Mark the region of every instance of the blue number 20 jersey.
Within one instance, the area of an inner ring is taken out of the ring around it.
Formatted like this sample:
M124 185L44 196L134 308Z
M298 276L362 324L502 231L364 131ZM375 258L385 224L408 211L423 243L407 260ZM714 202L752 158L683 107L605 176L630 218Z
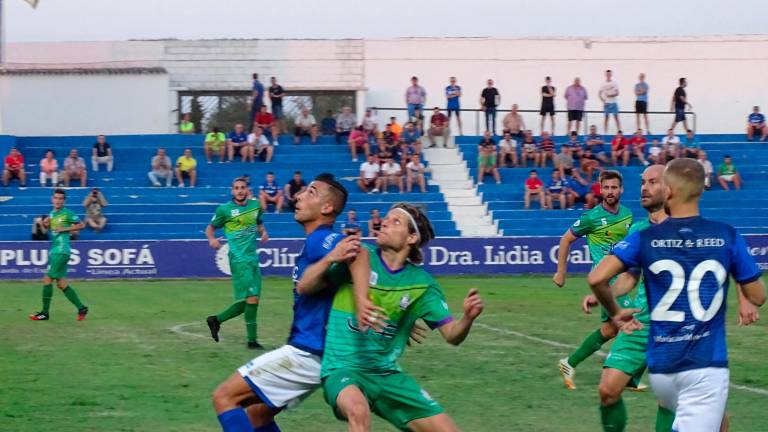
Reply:
M633 234L617 244L612 253L628 267L642 267L651 321L649 336L647 362L650 373L674 373L692 369L728 366L725 325L726 300L729 274L740 284L751 282L761 277L761 271L747 250L745 241L732 226L719 222L707 220L697 216L688 218L669 218L664 222Z

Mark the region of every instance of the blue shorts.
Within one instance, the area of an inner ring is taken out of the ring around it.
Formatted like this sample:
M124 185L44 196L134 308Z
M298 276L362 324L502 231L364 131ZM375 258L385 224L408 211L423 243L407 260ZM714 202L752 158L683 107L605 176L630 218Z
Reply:
M679 122L684 121L686 120L685 113L685 109L676 108L675 111L675 122Z
M455 113L457 117L460 116L460 108L458 107L447 107L447 114L449 117L453 114L451 113Z
M619 113L619 108L617 103L605 103L604 106L604 113L605 115L609 115L613 114L614 115L618 115Z
M283 109L282 105L278 105L274 104L272 106L272 113L275 119L280 119L284 117Z

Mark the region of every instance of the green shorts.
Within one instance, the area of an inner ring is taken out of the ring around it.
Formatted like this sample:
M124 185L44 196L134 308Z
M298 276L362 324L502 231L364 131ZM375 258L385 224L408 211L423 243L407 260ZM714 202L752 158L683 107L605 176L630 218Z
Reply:
M401 430L407 431L409 422L415 420L434 416L443 413L444 409L435 401L408 375L402 372L396 372L386 375L367 374L347 369L339 369L332 372L322 380L322 384L326 401L333 409L337 417L342 420L346 420L339 411L336 404L337 397L345 387L352 385L357 386L365 396L373 412Z
M478 166L481 168L491 168L495 166L496 164L496 156L494 155L484 156L480 155L479 157L478 155Z
M68 263L70 256L69 254L64 254L59 253L55 254L49 255L49 264L45 275L53 279L63 279L67 277L67 271Z
M234 262L230 261L230 266L234 297L236 301L244 300L248 297L256 296L260 296L261 288L261 278L259 262Z
M633 307L633 301L629 294L615 298L618 304L621 308L629 308ZM601 305L601 321L606 322L610 320L610 317L605 309Z
M633 387L637 387L646 368L646 352L648 336L648 332L646 329L628 334L620 332L612 346L608 355L602 367L620 370L631 377L629 386Z

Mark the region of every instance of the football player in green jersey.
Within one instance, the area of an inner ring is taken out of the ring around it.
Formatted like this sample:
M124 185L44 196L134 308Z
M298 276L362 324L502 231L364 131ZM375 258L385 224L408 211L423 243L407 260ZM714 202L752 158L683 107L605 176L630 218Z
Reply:
M257 341L257 313L261 288L261 279L257 247L257 234L262 243L268 241L268 234L262 222L263 211L258 200L248 198L249 190L247 181L243 178L237 178L232 183L232 200L219 206L205 231L210 247L218 250L223 246L215 236L216 229L223 228L229 249L228 255L235 301L231 306L221 313L207 317L207 323L214 341L218 342L221 323L243 314L245 318L248 348L255 349L263 348Z
M369 295L375 306L379 307L383 315L373 309L366 320L375 328L383 322L383 330L361 327L356 319L353 283L348 282L341 286L335 295L328 322L321 374L326 401L332 406L337 417L349 421L349 431L369 431L371 426L371 410L401 430L430 431L458 431L457 427L441 406L408 375L398 365L397 360L403 353L410 334L417 320L422 319L433 329L437 328L448 343L458 345L467 337L475 319L482 313L483 303L476 289L470 289L463 303L464 316L457 320L453 319L440 286L428 273L418 266L422 261L421 249L435 236L428 218L416 207L403 203L394 205L383 221L375 246L363 244L356 258L349 263L351 273L356 276L359 267L365 267L364 276L368 276Z
M623 191L623 180L620 173L613 171L603 171L599 178L603 200L602 204L584 213L580 217L561 238L559 246L557 270L552 281L559 287L563 287L565 283L568 258L571 244L580 237L586 236L591 257L594 267L609 253L613 245L625 237L632 222L632 212L620 204L620 198ZM573 354L560 360L559 367L565 386L570 390L575 389L574 376L576 367L584 360L600 349L603 344L616 336L617 330L603 310L601 327L590 334ZM628 307L631 301L629 297L618 299L624 307Z
M52 198L53 209L43 223L51 228L52 234L52 242L48 257L49 266L43 280L43 306L41 311L30 315L30 319L36 321L48 320L50 316L49 311L53 293L53 280L56 280L57 287L62 290L67 299L77 307L78 311L77 320L82 321L86 316L89 310L80 300L76 292L67 281L67 268L71 253L70 240L70 235L83 229L84 225L76 214L70 210L65 208L66 192L62 189L55 189Z

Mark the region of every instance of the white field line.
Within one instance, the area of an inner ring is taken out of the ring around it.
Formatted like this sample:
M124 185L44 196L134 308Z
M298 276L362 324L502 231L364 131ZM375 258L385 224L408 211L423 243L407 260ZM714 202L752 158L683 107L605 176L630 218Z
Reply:
M474 326L495 332L517 337L544 344L559 348L577 349L577 346L572 345L546 339L511 330L494 327L483 323L475 323ZM768 390L731 383L729 387L736 389L746 391L765 396L768 396ZM597 351L596 354L602 357L606 357L607 354L603 351Z

